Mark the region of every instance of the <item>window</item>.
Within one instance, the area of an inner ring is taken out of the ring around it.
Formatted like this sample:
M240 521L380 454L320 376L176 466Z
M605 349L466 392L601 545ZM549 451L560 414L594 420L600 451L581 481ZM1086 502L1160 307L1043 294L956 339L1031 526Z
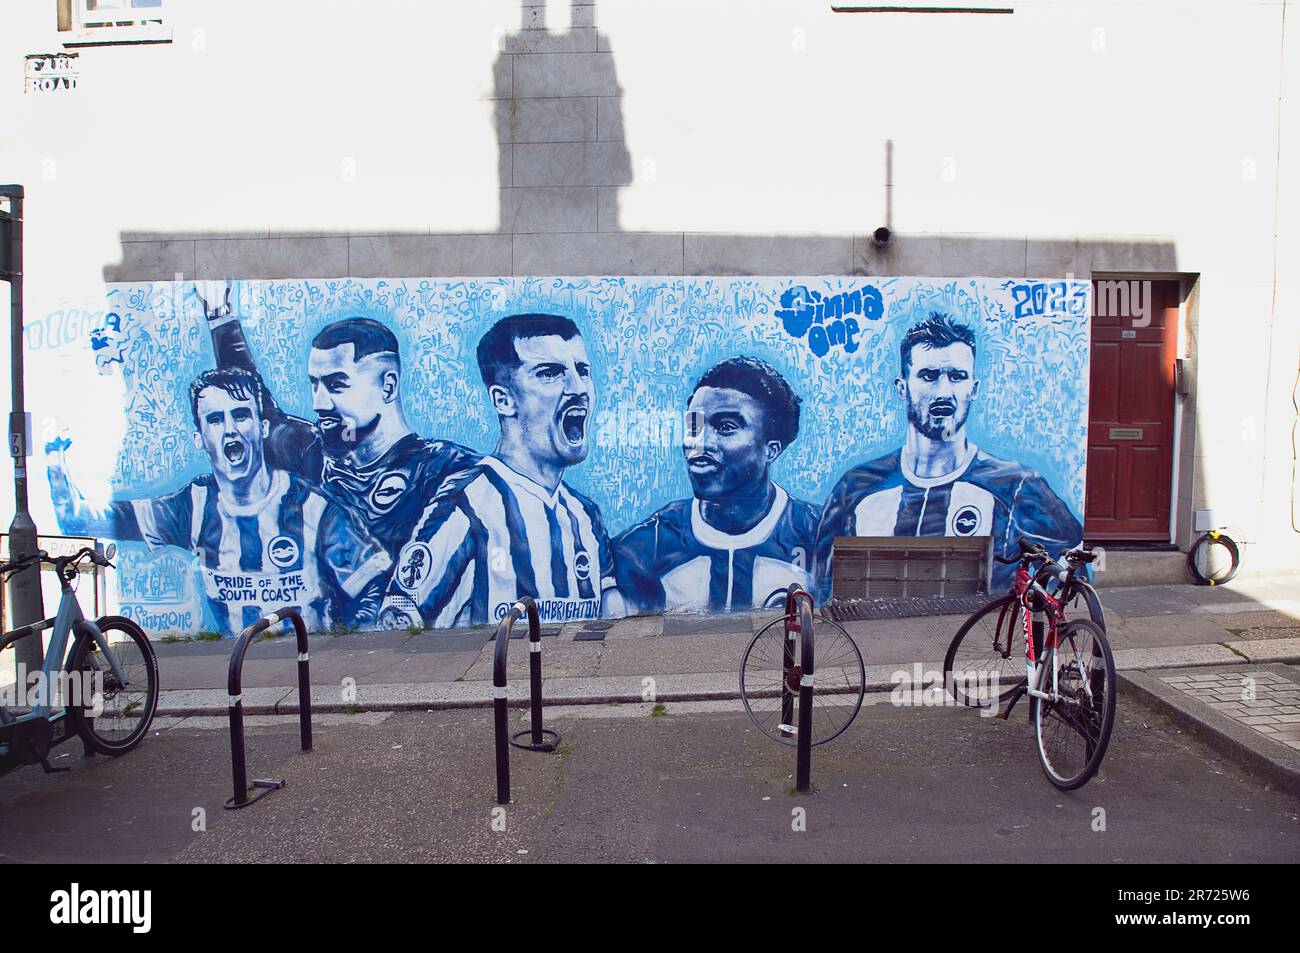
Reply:
M169 0L58 0L58 28L63 35L64 46L78 46L170 42L172 38L171 30L166 26L166 11Z

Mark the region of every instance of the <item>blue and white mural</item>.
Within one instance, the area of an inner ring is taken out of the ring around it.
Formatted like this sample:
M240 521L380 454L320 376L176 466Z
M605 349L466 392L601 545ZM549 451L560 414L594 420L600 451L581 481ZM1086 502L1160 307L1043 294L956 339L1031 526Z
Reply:
M109 285L106 313L82 348L28 346L30 366L76 359L123 380L124 407L93 407L58 425L46 446L50 494L62 532L114 539L122 546L121 607L150 628L234 632L273 607L296 604L317 626L456 626L494 621L521 594L533 595L548 622L617 616L630 612L746 610L771 604L791 581L828 590L833 539L845 535L989 535L1004 554L1024 535L1059 550L1080 541L1087 420L1090 283L1063 279L815 278L537 278L185 282ZM117 459L109 485L92 494L77 481L76 460L86 447ZM113 446L98 446L97 434L117 432Z

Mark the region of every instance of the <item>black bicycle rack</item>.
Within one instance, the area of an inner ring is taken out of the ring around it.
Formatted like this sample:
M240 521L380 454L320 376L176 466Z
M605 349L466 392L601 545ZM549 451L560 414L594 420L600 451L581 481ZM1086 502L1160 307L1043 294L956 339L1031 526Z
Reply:
M798 721L795 727L796 741L796 789L802 793L811 789L812 707L814 679L814 641L813 600L808 592L796 584L791 584L787 591L785 609L785 637L783 645L782 712L781 725L790 726L796 690L799 700ZM794 643L796 634L800 636L799 665L795 665Z
M534 600L525 596L518 600L499 624L495 636L493 663L493 685L497 795L497 802L504 805L510 802L510 779L509 750L511 746L533 751L550 752L555 751L561 737L558 733L542 726L541 647L540 620ZM524 614L528 616L531 728L513 734L509 733L508 714L507 652L514 623ZM529 735L529 742L517 741L524 735Z
M285 781L273 778L253 779L252 786L257 792L250 798L246 766L241 679L244 657L253 637L286 619L291 622L295 631L298 651L298 693L301 751L312 751L312 736L308 638L306 627L298 611L292 608L282 608L264 617L248 627L241 633L231 654L228 674L229 714L233 785L233 796L224 803L225 809L239 809L247 806L274 790L285 787Z

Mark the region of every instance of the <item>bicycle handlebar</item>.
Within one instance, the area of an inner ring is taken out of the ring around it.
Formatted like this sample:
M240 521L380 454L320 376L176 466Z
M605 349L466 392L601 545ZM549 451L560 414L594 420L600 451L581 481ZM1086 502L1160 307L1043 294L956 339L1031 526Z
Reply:
M85 547L70 556L51 557L45 550L38 550L34 555L0 565L0 575L26 568L34 563L48 563L61 570L88 557L96 564L105 567L112 567L113 563L107 558L91 547Z
M0 564L0 574L5 574L9 572L25 568L34 562L48 558L47 554L43 551L38 550L36 553L28 557Z
M1027 568L1033 563L1038 562L1042 564L1034 575L1034 581L1037 582L1047 576L1067 576L1072 577L1078 568L1092 561L1093 553L1083 549L1070 550L1065 555L1066 566L1052 558L1041 544L1031 544L1022 538L1019 542L1020 553L1017 557L1006 558L994 555L994 560L1003 565L1023 564Z
M1011 565L1019 563L1027 563L1041 559L1049 559L1047 551L1041 544L1031 544L1022 538L1019 542L1019 555L1007 558L1002 557L995 554L993 558L999 563L1006 565Z

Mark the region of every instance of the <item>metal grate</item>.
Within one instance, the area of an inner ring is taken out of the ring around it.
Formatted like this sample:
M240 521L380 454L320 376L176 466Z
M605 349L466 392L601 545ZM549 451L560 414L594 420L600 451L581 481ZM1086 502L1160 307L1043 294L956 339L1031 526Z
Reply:
M982 595L987 592L991 549L989 537L838 537L834 545L833 576L833 598L839 601L929 599L941 599Z
M984 605L991 598L986 593L940 598L882 599L868 600L834 600L822 610L832 620L836 622L907 618L940 615L960 615L972 612Z

